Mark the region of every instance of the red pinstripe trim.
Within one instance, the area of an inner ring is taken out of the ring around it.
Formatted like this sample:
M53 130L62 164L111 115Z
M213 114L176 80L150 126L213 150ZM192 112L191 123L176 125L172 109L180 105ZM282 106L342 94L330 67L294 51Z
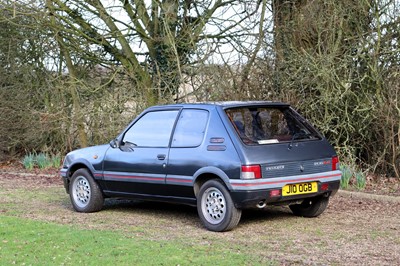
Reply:
M338 177L342 175L340 174L333 174L324 176L308 177L295 179L276 181L271 181L256 183L233 183L230 185L235 186L256 186L273 184L277 184L293 182L310 181L314 181L320 179L325 179L333 177Z
M164 178L157 177L153 177L137 176L126 175L108 174L103 175L106 177L116 178L125 179L138 179L145 180L160 181L164 181Z
M167 181L174 182L190 183L193 181L189 179L170 178L167 178Z

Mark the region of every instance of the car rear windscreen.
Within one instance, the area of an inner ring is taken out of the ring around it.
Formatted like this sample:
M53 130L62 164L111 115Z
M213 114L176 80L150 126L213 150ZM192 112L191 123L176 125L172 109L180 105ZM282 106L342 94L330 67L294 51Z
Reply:
M303 119L295 112L287 106L278 107L243 107L226 109L225 111L237 133L244 143L248 145L260 145L287 142L315 140L320 139L319 134Z

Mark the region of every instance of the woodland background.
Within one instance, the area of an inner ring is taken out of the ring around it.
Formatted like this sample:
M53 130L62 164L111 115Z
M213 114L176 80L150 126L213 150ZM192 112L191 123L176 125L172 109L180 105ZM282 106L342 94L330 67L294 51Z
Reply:
M75 148L107 142L116 135L143 109L154 104L194 101L247 100L276 100L291 103L325 135L336 148L343 164L379 175L400 178L400 0L394 0L251 0L236 1L232 0L179 1L175 0L0 0L0 161L34 152L43 152L62 155Z

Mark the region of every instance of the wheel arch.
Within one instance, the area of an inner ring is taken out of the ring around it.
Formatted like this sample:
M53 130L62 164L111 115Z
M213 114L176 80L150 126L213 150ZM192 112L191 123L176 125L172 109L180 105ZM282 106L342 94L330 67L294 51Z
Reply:
M199 191L202 185L209 180L214 179L220 180L227 188L230 192L232 189L232 187L230 183L229 178L224 171L219 168L211 166L207 167L205 167L198 170L194 175L194 180L193 187L195 196L197 197Z
M69 184L72 176L76 171L80 169L84 169L88 170L90 174L94 177L93 172L94 174L94 168L87 162L83 161L79 161L77 162L76 162L70 166L69 167L67 172L66 175L67 178L65 179L67 183L67 184L66 188L69 190ZM67 191L68 194L70 192L68 191ZM94 180L96 181L95 177Z

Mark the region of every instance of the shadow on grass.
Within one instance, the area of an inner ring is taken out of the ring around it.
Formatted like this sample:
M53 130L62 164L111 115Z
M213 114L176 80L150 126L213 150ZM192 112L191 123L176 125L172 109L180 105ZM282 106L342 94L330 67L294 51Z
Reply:
M153 218L162 217L167 217L175 221L179 220L185 223L193 223L193 225L198 224L199 220L196 208L191 206L174 204L161 202L153 202L133 200L129 200L107 199L103 208L104 211L121 212L130 212L145 215L155 216ZM266 222L267 221L276 221L295 218L288 207L278 206L268 206L263 209L249 209L243 210L240 225L248 225Z
M255 209L257 208L243 210L242 215L242 217L240 223L241 225L254 224L267 221L277 221L281 220L292 219L296 217L291 213L288 207L278 206L268 206L263 209Z
M185 212L192 212L197 213L196 208L189 206L170 203L151 201L134 200L118 199L106 199L102 210L128 210L128 209L137 211L138 210L148 211L153 212L151 211L164 212L178 213Z
M132 213L143 215L153 216L155 218L160 217L184 221L189 220L193 221L198 219L197 212L196 208L191 206L174 204L170 203L148 201L134 200L129 200L107 199L105 202L103 209L105 211Z

